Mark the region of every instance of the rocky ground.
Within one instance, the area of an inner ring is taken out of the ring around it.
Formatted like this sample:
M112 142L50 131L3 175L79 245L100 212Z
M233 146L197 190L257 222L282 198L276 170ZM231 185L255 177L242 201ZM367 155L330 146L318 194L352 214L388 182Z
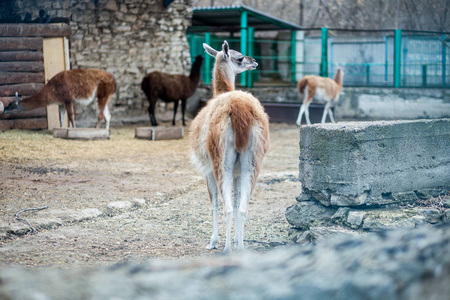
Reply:
M9 131L0 133L0 268L16 265L28 267L41 266L90 266L94 264L112 264L126 260L145 260L151 258L177 258L206 256L218 253L223 246L224 222L220 219L220 249L212 251L206 250L212 226L207 192L204 179L196 174L189 161L188 133L182 140L162 141L138 140L134 138L134 126L112 128L110 141L79 141L56 139L48 131ZM245 243L250 250L260 253L287 243L290 225L286 222L285 209L296 202L295 197L300 194L301 188L298 181L299 131L295 125L271 124L271 147L267 155L249 207L249 216L245 231ZM28 221L40 232L36 234L31 233L30 226L15 218L15 214L25 209L47 207L43 210L22 212L19 217Z

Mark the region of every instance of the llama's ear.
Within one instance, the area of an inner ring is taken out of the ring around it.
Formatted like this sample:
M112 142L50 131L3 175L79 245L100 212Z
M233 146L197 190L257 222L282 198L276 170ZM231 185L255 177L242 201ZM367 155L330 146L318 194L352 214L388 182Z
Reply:
M225 40L222 46L222 50L226 59L227 58L229 57L229 45L227 41Z
M203 46L205 50L210 56L215 57L217 56L218 51L215 50L205 43L203 43Z

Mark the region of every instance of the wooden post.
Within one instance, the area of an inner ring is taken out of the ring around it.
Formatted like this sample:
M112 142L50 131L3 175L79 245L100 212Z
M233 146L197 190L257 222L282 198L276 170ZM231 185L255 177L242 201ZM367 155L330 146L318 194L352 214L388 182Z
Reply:
M58 73L65 70L69 70L68 59L68 49L65 37L57 37L53 38L44 38L43 43L44 68L45 70L45 81L46 83L54 76ZM61 123L58 104L52 104L47 107L47 113L48 129L52 130L57 127L68 127L68 117L66 112L64 119L64 124Z

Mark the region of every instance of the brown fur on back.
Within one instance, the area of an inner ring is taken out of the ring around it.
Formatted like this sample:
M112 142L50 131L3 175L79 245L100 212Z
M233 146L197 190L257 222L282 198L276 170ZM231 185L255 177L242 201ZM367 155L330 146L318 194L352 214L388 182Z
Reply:
M255 170L256 176L259 171L261 161L268 148L269 142L268 117L259 101L249 93L238 91L231 91L233 92L224 93L209 101L193 121L191 125L190 141L192 150L197 156L200 161L205 162L210 158L212 162L214 174L217 181L221 183L222 177L220 171L220 167L223 161L223 147L226 142L227 132L231 129L234 134L234 143L236 151L240 152L244 151L248 148L252 129L256 135L253 139L259 144L255 145Z
M142 81L141 88L146 94L159 98L165 102L174 102L179 100L182 98L181 96L188 98L195 92L196 86L193 86L188 76L177 74L170 74L158 71L154 71L146 75Z

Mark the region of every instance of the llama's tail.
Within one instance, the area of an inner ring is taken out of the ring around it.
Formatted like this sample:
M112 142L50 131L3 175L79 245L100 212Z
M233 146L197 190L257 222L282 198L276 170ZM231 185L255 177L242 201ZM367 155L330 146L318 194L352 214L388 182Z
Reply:
M300 93L303 93L306 86L308 82L308 81L307 77L302 78L298 83L297 86Z
M241 152L248 148L252 126L254 121L254 116L253 107L249 103L241 102L234 102L231 108L230 115L231 121L233 125L233 129L235 138L235 147L238 152Z

